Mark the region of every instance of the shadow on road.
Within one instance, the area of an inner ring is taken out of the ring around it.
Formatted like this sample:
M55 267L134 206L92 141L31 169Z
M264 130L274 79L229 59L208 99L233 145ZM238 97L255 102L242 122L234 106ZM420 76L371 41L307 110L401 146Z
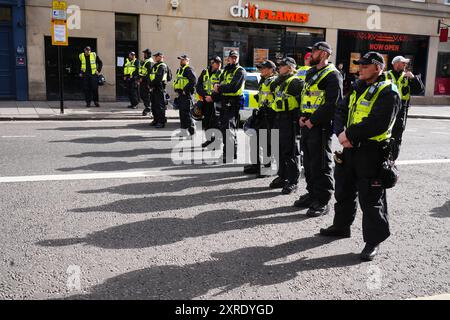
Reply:
M445 204L440 207L435 208L431 210L431 212L435 212L430 216L434 217L441 218L450 218L450 201L447 201Z
M294 279L299 273L313 270L328 269L352 266L360 263L357 254L344 254L326 257L309 259L305 257L292 262L271 264L269 262L328 244L332 240L314 236L293 241L271 247L256 247L246 248L224 253L212 253L212 260L181 266L174 265L156 266L119 275L91 288L91 294L71 296L67 299L168 299L187 300L202 296L213 290L212 295L217 296L245 285L254 286L267 286L282 283Z
M265 217L276 214L295 213L299 211L292 207L280 207L271 209L249 212L244 212L237 210L230 209L209 211L188 219L176 218L155 218L114 227L90 234L83 238L75 238L48 240L41 241L37 245L52 247L59 247L77 244L85 244L108 249L127 249L144 248L175 243L183 240L187 238L191 238L211 235L229 231L248 229L258 226L297 222L307 218L299 214Z

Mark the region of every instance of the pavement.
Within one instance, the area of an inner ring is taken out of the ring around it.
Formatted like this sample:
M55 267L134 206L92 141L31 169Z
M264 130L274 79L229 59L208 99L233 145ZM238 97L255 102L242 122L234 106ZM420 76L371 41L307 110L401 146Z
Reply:
M60 103L57 101L0 101L0 121L46 120L103 120L107 119L126 120L146 120L149 118L142 116L143 105L139 104L139 109L134 110L127 109L128 102L102 102L100 108L91 107L86 109L84 101L66 101L64 115L60 111ZM438 119L450 119L450 106L442 106L411 106L409 114L409 118ZM178 111L173 109L170 104L166 114L169 119L178 119Z
M267 187L273 178L257 179L242 174L242 165L224 165L173 163L174 155L187 160L192 151L197 151L202 139L181 142L171 137L180 124L173 118L163 130L157 130L140 120L60 121L5 121L0 124L0 289L0 299L223 299L227 300L306 299L446 299L450 291L450 120L410 119L398 163L401 176L397 186L387 191L392 236L382 244L380 253L373 262L361 263L358 256L364 245L362 234L362 216L359 210L349 239L330 239L317 236L319 229L331 225L334 213L314 219L306 218L305 211L293 208L292 204L305 190L305 180L300 180L298 193L286 196ZM175 151L181 145L183 152Z

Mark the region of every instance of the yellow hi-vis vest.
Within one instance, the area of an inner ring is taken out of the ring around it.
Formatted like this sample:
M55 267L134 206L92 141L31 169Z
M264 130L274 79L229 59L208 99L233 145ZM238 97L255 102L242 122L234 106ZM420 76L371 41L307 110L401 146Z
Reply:
M272 104L272 109L277 112L290 111L299 108L299 104L296 96L288 94L289 85L294 79L298 79L296 75L292 75L292 76L288 78L285 82L281 84L275 89L274 96L274 100Z
M330 64L322 70L316 73L310 80L305 83L301 96L301 112L304 114L312 114L320 107L325 104L326 98L326 94L325 90L320 90L319 87L320 82L336 69L334 65Z
M154 81L158 72L159 68L161 65L165 65L167 69L167 65L165 63L161 62L156 64L152 67L151 72L149 76L150 81ZM163 80L162 80L165 84L167 81L167 72L165 72L163 76Z
M405 72L396 80L392 70L385 73L386 77L386 79L392 81L398 88L398 90L400 94L401 99L404 103L409 101L411 97L409 83L409 79L405 76Z
M225 70L223 74L224 74L223 80L221 83L221 85L226 85L230 84L238 69L244 69L240 66L234 68L234 71L231 72L230 70ZM242 85L237 91L238 92L230 93L224 93L221 95L225 96L229 96L233 97L233 96L237 97L238 96L242 96L243 94L244 89L245 85L245 80Z
M184 90L184 89L189 83L189 82L188 78L184 76L184 73L185 69L190 65L185 65L184 67L180 67L177 71L175 80L173 84L174 90Z
M95 52L91 52L89 58L90 63L91 67L91 72L93 76L96 72L97 71L96 58L97 57ZM81 62L81 70L82 72L86 72L87 65L86 64L86 57L84 53L79 54L79 58Z
M267 107L272 107L272 103L274 102L275 98L274 94L271 90L271 85L276 78L276 76L273 76L266 79L265 80L260 86L258 96L259 96L258 103L258 108Z
M364 119L368 117L374 105L383 89L389 86L392 86L392 89L397 92L397 87L389 80L376 83L371 86L356 100L357 94L355 90L351 95L349 101L349 112L347 124L347 127L350 127L351 125L361 123ZM377 136L370 138L369 140L380 142L385 141L391 138L392 132L393 127L395 122L395 117L389 126L387 131Z
M124 67L124 75L126 76L130 76L135 72L136 68L135 64L136 58L130 61L127 57Z
M209 68L206 68L203 77L203 88L207 94L207 95L211 96L214 88L214 85L220 83L220 77L222 74L223 70L216 70L211 76L210 73ZM200 97L197 92L196 96L196 100L201 100L201 97Z
M146 77L148 75L147 64L150 63L151 63L151 58L148 59L147 58L141 66L140 65L139 72L139 76L144 77Z
M302 66L297 70L297 72L298 70L297 75L301 80L305 81L306 80L306 76L307 72L312 68L309 66Z

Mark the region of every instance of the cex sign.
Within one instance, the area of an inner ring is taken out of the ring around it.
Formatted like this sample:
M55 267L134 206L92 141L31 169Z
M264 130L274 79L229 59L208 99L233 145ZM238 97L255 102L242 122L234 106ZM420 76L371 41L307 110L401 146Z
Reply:
M230 13L233 17L237 18L241 18L250 19L254 21L260 20L279 21L291 22L300 23L307 23L309 20L309 13L302 13L283 11L275 11L262 8L257 4L253 4L249 2L244 4L242 0L239 0L237 5L232 6L230 9Z

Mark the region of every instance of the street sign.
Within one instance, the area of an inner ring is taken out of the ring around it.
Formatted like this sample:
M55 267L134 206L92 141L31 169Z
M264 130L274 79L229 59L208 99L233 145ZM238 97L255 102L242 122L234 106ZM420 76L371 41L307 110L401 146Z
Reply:
M57 46L68 46L68 34L67 25L65 21L60 21L56 20L58 21L52 21L51 26L52 41L52 45Z
M53 1L52 4L52 19L53 21L58 20L62 20L66 21L67 19L67 5L66 1Z

